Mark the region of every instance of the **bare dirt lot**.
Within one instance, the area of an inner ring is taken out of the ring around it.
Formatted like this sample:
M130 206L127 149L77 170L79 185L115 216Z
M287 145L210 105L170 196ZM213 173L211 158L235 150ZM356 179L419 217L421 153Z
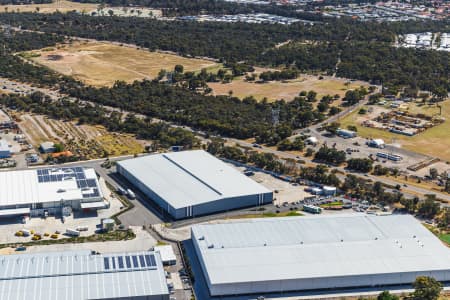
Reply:
M173 70L174 66L178 64L183 65L185 71L195 71L216 65L216 62L208 60L191 58L187 58L172 54L156 52L151 52L130 47L117 45L109 43L93 42L76 42L69 44L60 45L55 48L49 48L31 51L23 54L23 56L37 63L48 67L63 74L72 76L88 84L96 86L111 86L115 81L120 80L131 82L145 78L150 79L155 77L161 69L169 70Z
M346 91L354 89L363 86L368 86L367 83L360 81L349 82L345 79L336 78L324 76L321 80L316 76L302 74L297 79L284 81L273 81L265 83L249 82L245 81L244 78L238 78L229 83L224 84L220 83L208 83L208 86L212 88L215 95L227 95L231 90L234 96L241 98L252 96L257 100L261 100L266 97L270 101L281 99L288 101L294 99L302 91L308 91L312 90L318 93L318 99L325 95L329 95L333 96L337 94L343 97ZM256 74L266 69L258 68Z
M80 3L62 0L62 1L55 2L46 4L40 4L18 5L0 5L0 12L30 12L49 13L53 13L58 11L63 13L71 11L83 12L85 13L96 9L98 5L96 4Z
M45 116L39 115L22 114L15 116L19 126L32 144L37 148L42 142L49 141L57 143L62 143L65 147L65 149L70 151L74 154L82 156L88 159L103 157L105 152L113 156L142 153L144 150L145 141L135 139L133 135L114 133L109 132L101 126L82 125L78 125L74 122L67 122L51 119Z

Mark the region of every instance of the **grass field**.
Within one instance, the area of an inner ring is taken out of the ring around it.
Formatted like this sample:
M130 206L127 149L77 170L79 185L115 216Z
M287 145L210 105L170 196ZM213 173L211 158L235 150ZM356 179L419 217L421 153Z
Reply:
M300 77L294 80L290 80L285 82L279 81L275 81L264 83L247 82L242 78L238 78L227 84L217 83L208 83L216 95L227 95L231 90L234 96L241 98L252 96L261 101L265 97L270 101L281 99L288 101L291 100L302 91L315 90L318 94L318 99L325 95L333 95L338 94L342 97L347 90L356 88L362 85L367 86L369 85L367 83L355 81L346 86L347 80L329 77L319 80L317 76L305 75L301 75Z
M364 127L360 125L360 117L357 111L355 111L339 121L342 128L346 128L349 125L355 125L358 129L358 135L368 138L381 138L389 143L395 138L395 143L399 144L404 148L420 153L440 158L450 162L450 100L447 100L441 104L442 108L442 116L447 120L441 124L412 137L401 135L378 129ZM408 111L414 113L424 113L430 115L435 114L439 110L434 106L425 106L419 107L414 103L410 103Z
M286 212L282 212L278 213L272 212L267 212L259 214L246 214L234 216L229 219L241 219L260 218L264 218L283 217L287 217L300 216L304 215L296 211L288 211Z
M185 71L194 71L209 67L216 66L215 62L201 59L185 58L177 55L141 50L129 47L121 46L109 43L91 42L76 42L69 45L61 45L54 49L44 49L31 51L23 54L23 56L37 63L48 67L56 71L66 75L70 75L88 84L96 86L111 86L115 81L120 80L130 82L146 78L150 79L155 77L161 69L173 70L174 66L178 64L183 65Z
M448 234L441 234L440 233L439 238L443 241L448 245L450 246L450 233L446 233Z
M0 5L0 12L32 12L49 13L53 13L57 11L65 13L71 11L85 12L86 13L92 11L96 9L98 5L96 4L81 3L73 2L63 0L57 3L56 2L45 4L40 4L18 5Z

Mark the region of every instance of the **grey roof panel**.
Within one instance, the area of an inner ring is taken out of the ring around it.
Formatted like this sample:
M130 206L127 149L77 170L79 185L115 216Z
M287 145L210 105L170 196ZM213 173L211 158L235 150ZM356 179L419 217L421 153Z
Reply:
M438 239L410 215L379 216L357 215L296 217L246 220L228 223L196 225L192 226L192 238L198 246L211 284L218 284L311 278L338 277L342 276L443 270L450 274L450 249L444 246Z
M103 299L155 295L168 295L168 290L164 272L159 253L147 252L106 254L102 255L93 255L88 251L81 251L77 252L65 252L0 256L0 299L35 299L39 300L50 299ZM149 255L155 258L155 264L151 266L134 266L120 270L111 268L106 269L104 262L105 258L133 256L135 255Z
M179 208L204 203L221 199L241 196L246 195L270 193L271 191L239 172L235 169L208 153L202 150L196 150L192 151L187 151L150 155L118 162L119 165L130 173L141 182L148 187L175 208Z

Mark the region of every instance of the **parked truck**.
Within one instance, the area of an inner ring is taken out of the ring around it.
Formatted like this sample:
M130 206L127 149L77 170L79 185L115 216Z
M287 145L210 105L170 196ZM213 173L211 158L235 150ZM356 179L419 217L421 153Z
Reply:
M66 229L66 235L72 236L76 237L80 235L80 232L76 230L72 229Z

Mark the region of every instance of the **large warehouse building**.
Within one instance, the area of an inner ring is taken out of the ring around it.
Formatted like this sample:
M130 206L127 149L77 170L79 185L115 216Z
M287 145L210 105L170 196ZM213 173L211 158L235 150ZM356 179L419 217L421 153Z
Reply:
M273 195L271 191L252 180L207 152L200 150L151 155L123 161L117 163L117 171L141 191L165 210L175 219L187 218L245 207L256 206L272 202Z
M27 170L0 172L0 217L19 215L25 215L36 216L46 214L58 214L64 211L69 213L73 210L92 209L98 209L105 208L109 205L104 201L102 193L95 170L91 168L71 167L66 167L62 168L51 168Z
M354 288L410 284L420 275L431 276L442 282L450 282L450 249L411 216L407 215L375 216L363 215L294 217L246 220L229 223L196 225L192 227L191 238L211 296L233 295L278 292L319 290L323 289Z
M73 300L96 299L124 299L169 300L169 293L164 271L159 254L152 252L120 253L96 255L88 251L79 251L75 252L59 252L35 254L13 255L0 256L0 299L17 300L29 299L38 300L53 300L69 299Z

